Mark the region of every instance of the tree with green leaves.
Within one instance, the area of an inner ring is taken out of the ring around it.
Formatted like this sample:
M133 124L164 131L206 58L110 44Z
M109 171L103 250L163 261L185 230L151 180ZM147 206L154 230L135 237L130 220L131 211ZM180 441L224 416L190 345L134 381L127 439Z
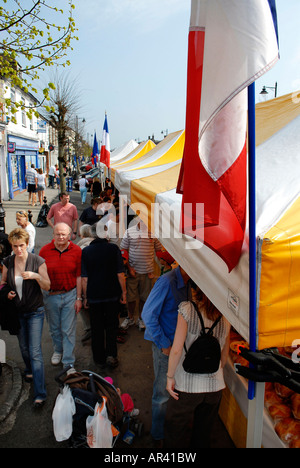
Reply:
M72 13L75 7L72 0L2 0L0 8L0 73L2 77L10 82L12 87L18 87L27 92L37 93L34 82L39 79L41 72L55 64L65 66L70 64L66 57L68 49L72 49L72 40L77 39L75 24ZM13 116L24 104L11 101L8 97L5 101L7 112L12 114L12 121L15 121ZM55 88L54 84L50 82L43 90L43 94L40 106L47 106L49 111L50 90ZM35 109L28 108L27 111L30 118ZM67 11L60 8L63 4L67 7ZM53 4L59 4L59 8Z

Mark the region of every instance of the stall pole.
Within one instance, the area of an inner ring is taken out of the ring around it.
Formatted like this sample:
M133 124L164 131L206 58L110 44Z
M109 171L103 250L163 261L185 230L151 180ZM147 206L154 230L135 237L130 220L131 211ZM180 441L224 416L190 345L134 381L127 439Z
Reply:
M257 312L256 259L256 164L255 114L255 82L248 87L248 142L249 140L248 156L249 218L249 319L250 351L256 352ZM248 415L247 438L247 448L260 448L262 441L264 398L265 383L248 382Z

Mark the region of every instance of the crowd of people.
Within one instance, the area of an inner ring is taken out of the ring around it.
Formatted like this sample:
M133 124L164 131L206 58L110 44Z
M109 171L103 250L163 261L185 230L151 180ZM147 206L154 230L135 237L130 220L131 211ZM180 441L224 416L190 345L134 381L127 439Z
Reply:
M51 362L54 366L61 364L68 374L75 372L75 344L77 316L81 315L84 326L83 342L91 339L91 350L94 361L102 375L107 367L114 368L119 364L117 347L118 333L136 324L140 330L144 330L144 338L152 343L154 377L152 401L152 421L151 434L156 448L209 447L212 428L217 415L224 383L223 368L227 358L229 346L229 324L223 316L214 332L221 345L222 353L219 370L213 375L187 374L182 367L185 342L190 343L200 334L201 328L196 309L203 317L208 328L219 313L200 289L192 282L187 273L152 235L138 216L127 226L124 235L120 236L119 201L118 192L108 185L104 191L99 191L96 183L94 193L91 189L91 205L79 215L76 206L70 202L69 193L60 193L59 202L51 206L46 220L53 229L53 239L41 248L39 255L34 254L34 232L24 212L18 211L16 215L17 228L10 233L8 239L13 252L4 259L0 291L1 312L0 323L2 329L7 329L18 336L20 348L25 365L24 379L34 385L34 408L42 407L47 397L41 341L44 317L48 323L53 346ZM160 268L160 274L155 275L155 260ZM120 322L120 317L125 311L127 316Z

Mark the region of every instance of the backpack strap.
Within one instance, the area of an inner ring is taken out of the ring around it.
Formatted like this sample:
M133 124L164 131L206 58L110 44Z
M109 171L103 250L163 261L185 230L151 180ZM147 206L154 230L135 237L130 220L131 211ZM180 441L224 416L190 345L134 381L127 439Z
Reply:
M203 318L201 313L200 313L196 304L194 301L190 301L193 305L195 309L199 319L201 323L202 329L200 334L212 335L213 333L214 328L215 328L221 319L222 317L222 315L219 316L213 324L208 330L206 333L206 327L205 327ZM184 342L184 348L187 353L187 351L186 344Z

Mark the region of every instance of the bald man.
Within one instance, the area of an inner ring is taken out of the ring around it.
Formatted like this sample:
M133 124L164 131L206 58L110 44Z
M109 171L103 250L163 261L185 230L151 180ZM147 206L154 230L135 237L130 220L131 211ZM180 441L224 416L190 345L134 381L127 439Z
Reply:
M41 249L39 255L45 259L49 276L51 283L51 287L50 291L44 294L44 301L46 312L46 316L49 326L53 344L54 352L51 359L52 365L58 365L61 361L64 368L69 368L68 373L75 372L74 364L75 362L75 356L74 351L75 347L77 315L81 309L82 305L81 274L81 257L82 249L71 241L72 229L65 223L59 223L54 226L54 237L52 241Z

